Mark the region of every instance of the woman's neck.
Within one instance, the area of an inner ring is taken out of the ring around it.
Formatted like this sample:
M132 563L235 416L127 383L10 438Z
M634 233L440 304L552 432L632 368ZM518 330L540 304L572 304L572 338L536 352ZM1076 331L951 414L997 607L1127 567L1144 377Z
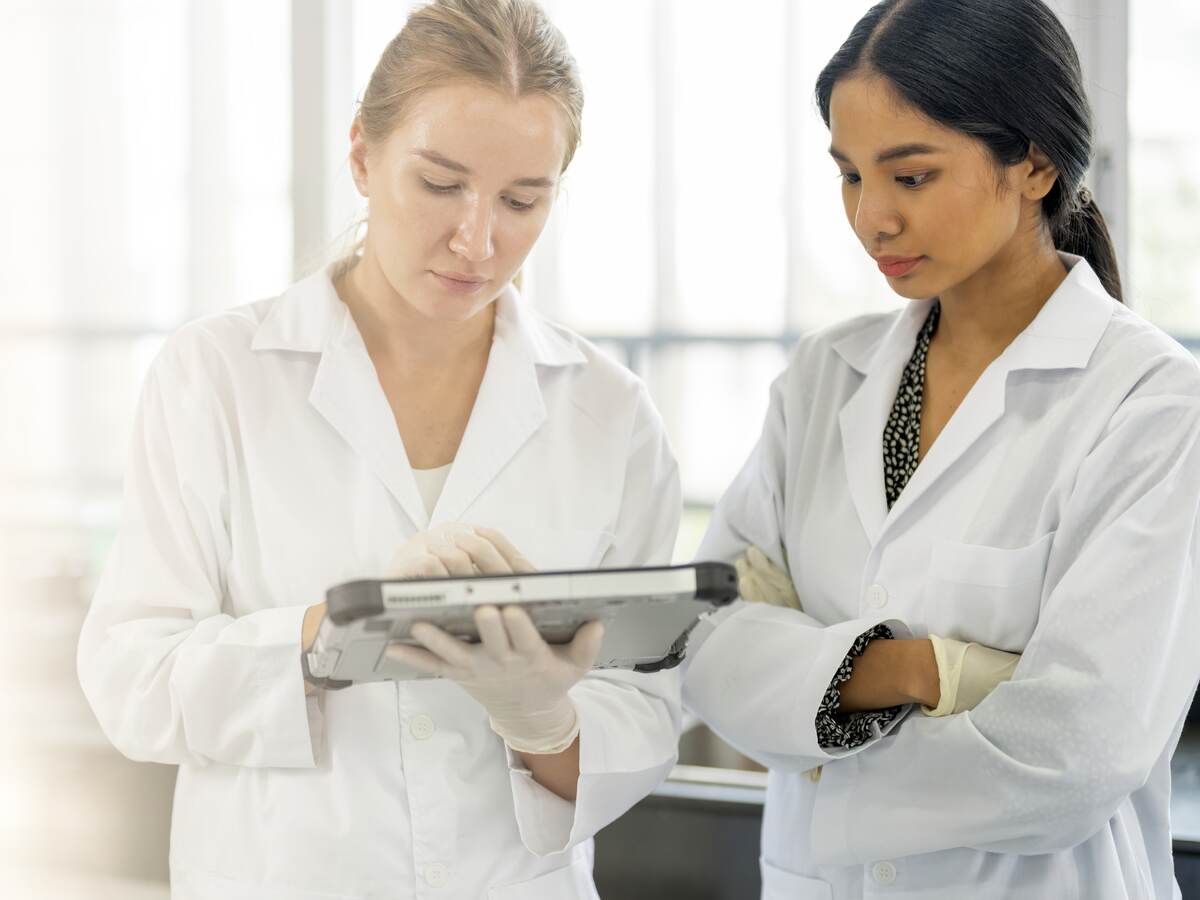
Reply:
M1067 270L1047 234L1038 229L1032 240L1014 240L981 269L965 281L940 294L941 312L935 341L958 356L995 358L1030 324L1047 301L1067 276Z
M368 253L334 283L339 296L348 307L370 355L377 365L381 363L404 370L418 371L432 367L443 369L465 359L486 358L492 341L495 311L494 304L489 304L483 311L464 321L435 320L423 315L394 290L372 256Z

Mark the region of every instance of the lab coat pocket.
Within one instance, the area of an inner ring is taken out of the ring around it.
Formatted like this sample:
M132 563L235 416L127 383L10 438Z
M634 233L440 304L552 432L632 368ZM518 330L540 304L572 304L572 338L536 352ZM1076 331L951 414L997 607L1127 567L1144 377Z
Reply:
M489 888L488 900L601 900L593 882L590 860L585 856L578 856L569 864L521 883Z
M1048 559L1054 536L1051 532L1028 545L1015 548L1001 548L944 540L934 544L925 604L925 623L929 633L964 641L972 641L1010 652L1022 652L1037 625Z
M827 882L798 875L772 865L760 857L760 867L762 878L762 891L761 900L832 900L832 887Z

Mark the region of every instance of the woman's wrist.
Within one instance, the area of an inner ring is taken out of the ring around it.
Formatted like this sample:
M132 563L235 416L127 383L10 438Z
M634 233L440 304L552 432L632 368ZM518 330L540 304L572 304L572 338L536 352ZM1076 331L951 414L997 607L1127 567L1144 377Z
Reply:
M918 703L931 708L936 707L940 700L940 682L938 666L931 641L927 639L905 640L908 659L906 668L907 674L907 687L906 692L910 698L909 702Z
M326 605L323 601L322 603L310 606L305 611L302 623L301 648L303 652L307 652L311 647L315 639L325 615Z
M852 676L839 689L841 713L875 710L913 703L936 706L940 695L937 666L931 643L927 639L914 640L902 639L872 641L854 663Z
M305 611L302 622L300 643L302 656L308 652L314 642L325 615L326 607L325 602L308 607ZM305 696L314 694L317 689L313 683L305 679L304 684Z

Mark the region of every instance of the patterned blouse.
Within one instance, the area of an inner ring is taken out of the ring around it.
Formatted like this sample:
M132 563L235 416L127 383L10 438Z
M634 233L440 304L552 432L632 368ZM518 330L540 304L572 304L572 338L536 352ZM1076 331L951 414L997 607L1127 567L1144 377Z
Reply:
M914 351L903 372L892 410L883 432L884 479L887 505L890 510L911 478L919 463L920 425L924 391L927 354L940 317L940 305L935 302L918 337ZM852 676L854 659L860 656L873 639L893 639L892 631L882 623L859 636L840 666L824 696L816 718L816 728L819 746L826 749L848 749L859 746L872 738L876 727L884 729L902 709L898 706L882 710L840 713L840 686Z

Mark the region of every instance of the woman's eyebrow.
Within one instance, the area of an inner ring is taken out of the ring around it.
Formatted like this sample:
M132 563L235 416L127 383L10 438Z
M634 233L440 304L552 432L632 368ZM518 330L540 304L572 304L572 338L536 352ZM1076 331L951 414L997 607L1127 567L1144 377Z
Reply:
M462 174L469 175L473 174L471 170L463 164L450 159L432 150L419 149L414 151L413 155L420 157L436 165ZM549 188L554 186L556 180L546 177L526 177L513 180L512 184L516 186L535 188Z
M418 156L432 163L459 173L466 174L472 174L470 169L463 164L454 161L434 151L430 150L419 149L415 151L413 155Z
M881 163L916 155L922 155L937 154L946 152L942 149L929 144L917 143L910 143L892 147L880 152L876 157L875 162ZM846 163L850 163L849 158L835 147L831 146L828 151L835 160Z

